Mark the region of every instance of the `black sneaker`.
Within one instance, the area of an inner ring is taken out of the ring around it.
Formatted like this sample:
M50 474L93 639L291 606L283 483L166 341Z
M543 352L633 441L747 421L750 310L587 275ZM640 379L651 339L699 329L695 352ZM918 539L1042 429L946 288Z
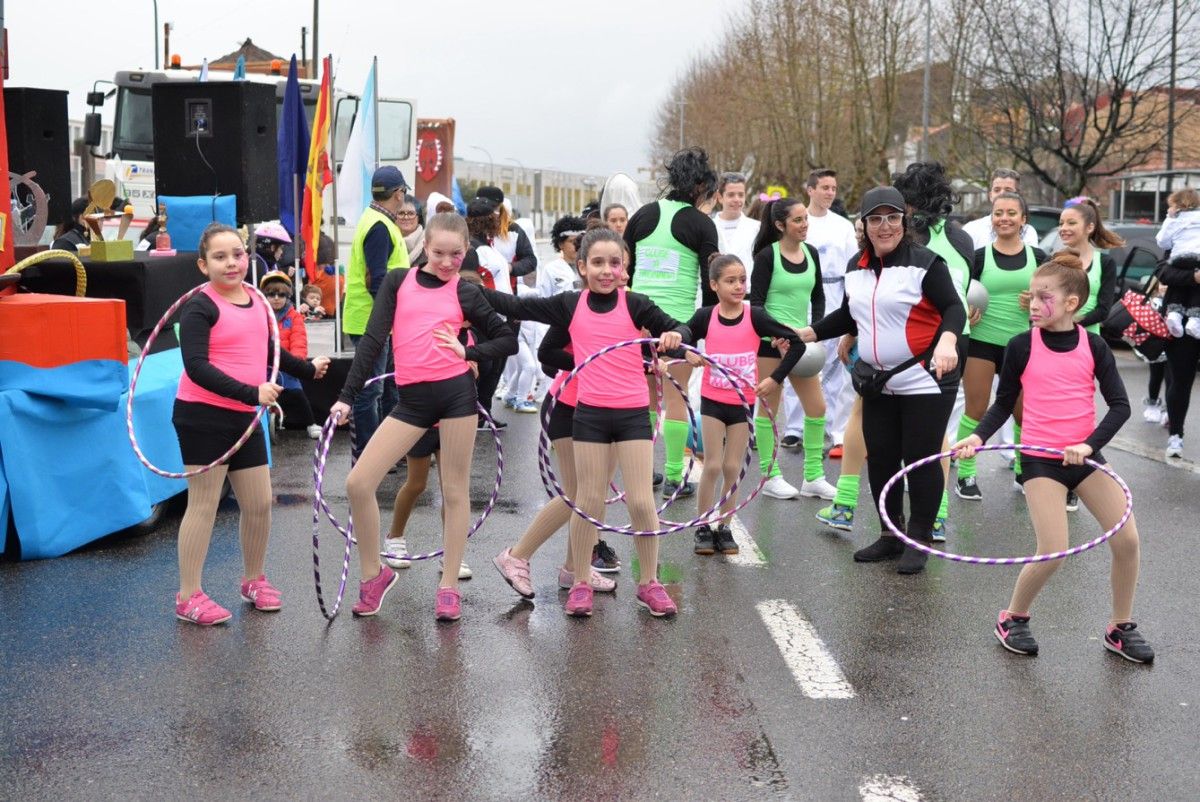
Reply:
M620 562L614 550L603 540L599 540L593 549L592 560L592 567L597 571L603 573L610 573L619 572L620 568Z
M1137 625L1131 621L1108 628L1104 638L1104 644L1105 648L1123 658L1136 663L1151 663L1154 659L1154 651L1137 630Z
M981 491L977 484L976 477L972 476L971 477L959 478L957 481L956 494L962 499L974 501L982 501L982 495Z
M798 448L801 444L801 438L796 435L786 435L780 440L780 445L785 448L793 449Z
M1069 512L1076 512L1079 508L1079 499L1077 493L1073 490L1068 490L1066 497L1066 510Z
M906 548L903 542L891 535L881 535L879 539L871 545L859 550L854 553L853 558L855 562L873 562L889 560L899 558Z
M662 487L662 498L670 498L673 494L677 500L693 496L695 492L695 488L690 482L684 481L680 483L665 478ZM677 488L679 489L678 494L674 494Z
M728 525L719 525L715 532L715 546L717 550L726 555L735 555L739 553L739 547L733 537L731 529Z
M1035 657L1038 653L1038 645L1031 632L1029 625L1030 616L1014 616L1005 611L1001 611L993 631L996 638L1005 649L1013 653Z
M924 569L928 559L929 555L925 552L912 547L906 546L903 554L898 562L896 572L903 575L911 575L921 573ZM932 545L932 541L922 540L923 545Z
M490 431L491 428L486 419L480 417L478 420L477 431ZM493 418L496 429L502 431L507 427L508 423L502 420Z
M714 532L707 524L696 528L694 534L694 553L700 555L712 555L715 553L714 538Z
M652 486L656 488L661 486L664 480L664 475L658 472L653 472Z

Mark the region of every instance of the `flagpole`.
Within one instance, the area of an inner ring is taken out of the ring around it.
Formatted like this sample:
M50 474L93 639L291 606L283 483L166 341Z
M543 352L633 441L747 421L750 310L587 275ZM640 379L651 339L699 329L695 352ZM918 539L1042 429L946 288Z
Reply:
M378 60L377 56L373 58L373 71L374 75L373 88L373 96L372 101L373 105L374 139L374 165L377 169L380 165L379 134L379 76L377 68Z
M342 346L342 325L341 280L339 264L340 256L339 218L337 203L336 130L336 119L334 97L334 84L335 76L332 70L332 58L329 54L326 67L330 76L329 111L330 118L329 133L329 157L332 176L332 210L334 250L334 287L335 303L334 356L341 356Z
M301 255L306 252L301 239L301 224L303 205L300 190L300 180L299 175L293 172L294 209L293 222L294 227L293 236L293 263L294 279L293 283L294 295L294 306L298 309L301 302Z

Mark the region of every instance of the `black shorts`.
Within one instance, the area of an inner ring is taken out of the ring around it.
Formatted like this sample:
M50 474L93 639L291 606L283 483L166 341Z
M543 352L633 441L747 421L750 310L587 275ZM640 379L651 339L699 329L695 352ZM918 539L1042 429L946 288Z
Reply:
M435 428L429 428L421 437L408 452L407 457L412 458L427 458L440 450L440 436L439 429Z
M198 402L190 402L176 399L172 419L177 433L183 464L195 466L210 464L221 456L241 437L254 417L255 412L241 412ZM230 472L267 465L268 461L266 441L262 427L258 424L250 437L231 457L226 464Z
M967 352L968 358L982 359L994 363L996 374L1000 373L1003 367L1005 346L985 342L970 338L967 344Z
M477 398L476 383L470 370L450 379L397 386L399 402L388 415L394 419L423 428L430 428L441 419L465 417L477 414L476 404Z
M739 424L747 424L746 410L739 404L730 404L702 397L700 412L701 416L712 417L728 427Z
M1023 483L1035 478L1046 478L1051 479L1063 485L1069 490L1073 490L1097 469L1089 465L1063 465L1059 458L1021 454L1021 474L1018 480ZM1100 464L1107 464L1103 456L1098 451L1089 458Z
M652 439L648 405L629 409L611 409L579 403L574 412L572 437L578 442L601 443L607 444L617 442Z
M561 439L573 437L573 421L576 408L559 400L554 403L547 426L548 437L551 442ZM550 403L550 397L548 394L542 401L542 411L544 416L545 406Z

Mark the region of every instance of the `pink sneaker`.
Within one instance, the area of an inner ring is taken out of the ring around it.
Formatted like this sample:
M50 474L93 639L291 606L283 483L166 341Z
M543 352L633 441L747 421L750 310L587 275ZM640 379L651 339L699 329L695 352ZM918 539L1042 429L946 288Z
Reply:
M520 596L526 599L534 598L534 591L531 584L529 562L515 557L511 555L511 549L506 549L493 559L493 563L504 579Z
M616 581L604 576L593 569L590 573L589 583L593 591L603 593L614 593L617 585ZM568 590L575 584L574 577L574 573L564 568L560 568L558 580L560 589L564 590Z
M438 588L436 596L435 616L438 621L458 621L461 617L461 597L457 590L452 588Z
M201 590L198 590L184 602L177 593L175 611L178 619L202 626L210 626L227 622L233 616L230 612L216 603Z
M567 615L575 617L588 617L592 616L593 600L593 589L587 584L581 582L573 585L570 589L565 610Z
M673 617L677 612L677 608L660 582L656 580L638 586L637 597L637 603L646 608L654 617Z
M255 579L242 582L240 592L243 600L253 604L255 609L261 611L278 611L282 608L280 592L265 578L265 575L261 575Z
M352 611L354 615L363 617L376 615L379 611L385 596L398 579L396 572L386 565L382 565L380 572L374 579L366 581L360 581L360 594L359 601L353 606Z

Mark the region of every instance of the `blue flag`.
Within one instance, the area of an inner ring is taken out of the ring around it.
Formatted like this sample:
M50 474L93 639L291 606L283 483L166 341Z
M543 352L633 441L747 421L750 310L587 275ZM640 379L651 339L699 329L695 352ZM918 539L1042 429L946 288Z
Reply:
M452 200L459 214L465 216L466 212L466 204L462 194L461 189L456 176L452 177Z
M288 232L295 232L299 200L297 196L297 185L302 192L305 181L310 144L309 128L302 101L297 76L297 58L292 54L279 124L277 142L280 222Z
M234 71L232 80L246 80L246 63L244 55L239 55Z

